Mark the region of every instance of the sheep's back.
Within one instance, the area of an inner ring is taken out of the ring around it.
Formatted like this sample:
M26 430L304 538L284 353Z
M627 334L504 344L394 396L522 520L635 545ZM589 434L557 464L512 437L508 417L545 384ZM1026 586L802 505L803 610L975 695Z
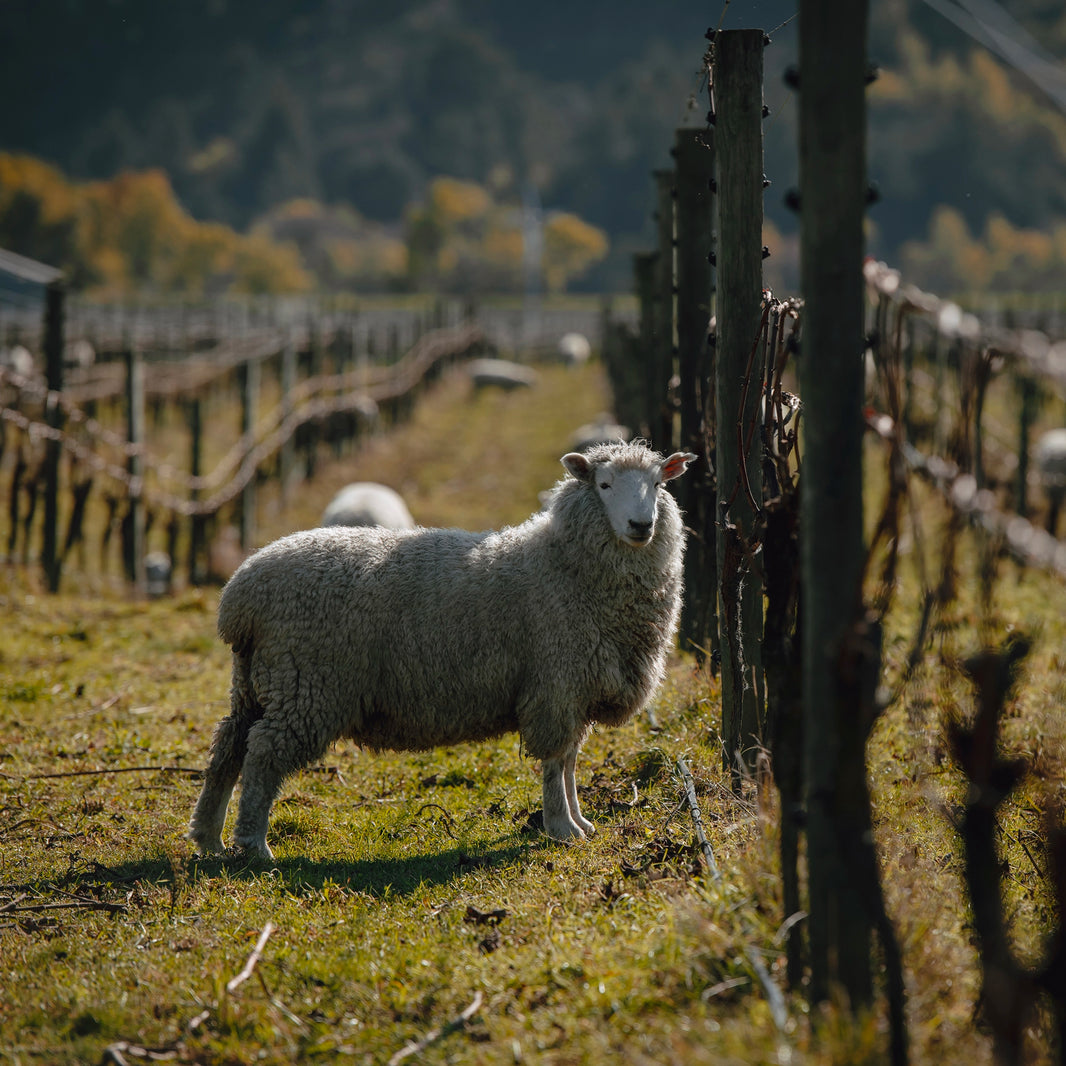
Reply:
M248 560L224 589L219 612L219 633L238 653L253 657L253 682L261 698L283 703L293 698L292 685L315 686L314 704L350 708L353 737L374 746L415 748L493 735L516 726L512 710L527 672L530 602L535 604L543 579L524 551L513 552L509 536L449 530L396 531L342 527L311 530L277 541Z

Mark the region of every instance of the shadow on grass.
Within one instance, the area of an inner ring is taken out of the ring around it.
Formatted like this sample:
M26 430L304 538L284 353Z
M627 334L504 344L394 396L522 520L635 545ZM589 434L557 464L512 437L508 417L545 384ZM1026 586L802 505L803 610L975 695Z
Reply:
M248 861L242 856L196 859L190 866L188 874L190 880L226 873L229 877L254 878L268 874L277 879L291 892L310 893L320 891L327 883L376 896L409 894L422 886L442 885L472 872L507 865L524 858L545 845L539 842L514 842L482 849L452 848L438 853L347 862L335 859L313 860L298 858L276 859L272 862Z
M40 880L37 884L11 887L40 892L148 884L160 886L191 885L201 880L220 877L252 881L267 877L294 894L312 894L322 890L327 883L374 896L404 896L423 886L440 886L470 873L507 865L554 845L543 836L527 841L509 836L484 848L453 847L442 852L347 862L340 858L322 860L284 858L267 861L249 858L245 853L231 851L219 856L191 857L184 863L168 855L129 861L113 866L94 861L74 866L58 877Z

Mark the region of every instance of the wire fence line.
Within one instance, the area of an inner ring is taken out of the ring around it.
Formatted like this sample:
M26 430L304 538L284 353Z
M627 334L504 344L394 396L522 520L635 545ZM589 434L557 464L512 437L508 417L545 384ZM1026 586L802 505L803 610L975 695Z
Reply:
M410 411L418 395L452 363L482 352L488 344L481 328L469 322L425 332L405 353L384 366L354 359L343 335L315 338L314 346L298 352L289 331L243 338L220 348L215 359L200 355L186 361L142 364L138 353L128 352L125 367L115 364L106 383L75 382L71 389L53 390L38 378L0 368L0 475L7 473L7 559L28 562L33 557L40 498L46 493L48 454L63 471L60 488L65 504L51 509L57 524L65 518L65 538L51 530L52 544L63 544L55 573L84 538L88 497L102 498L108 511L101 542L101 571L112 539L121 539L127 578L143 580L144 537L133 537L134 522L165 524L171 557L176 556L183 521L192 520L186 554L190 580L202 580L209 569L203 557L209 530L227 507L240 503L238 518L243 546L248 548L254 534L255 489L264 479L279 482L283 494L301 459L304 476L313 476L317 448L325 444L337 454L377 427L394 424ZM233 391L242 409L242 431L206 474L201 470L205 449L205 409L226 402L219 396ZM143 425L146 397L151 397L157 420L172 428L162 442L148 443L143 434L121 433L122 420ZM273 406L259 417L260 393L268 392L260 368L276 364ZM187 466L176 463L174 445L181 437L190 457ZM96 408L107 403L116 407L106 425ZM297 380L297 364L302 362L313 375ZM327 350L334 365L328 373L324 364Z
M1055 497L1062 490L1062 472L1051 468L1033 469L1033 443L1039 433L1066 426L1066 341L1036 328L1010 328L903 282L898 272L872 259L864 267L870 303L868 350L876 380L872 383L867 425L880 439L895 440L908 469L936 487L949 508L993 537L1017 562L1066 575L1066 544L1057 539Z

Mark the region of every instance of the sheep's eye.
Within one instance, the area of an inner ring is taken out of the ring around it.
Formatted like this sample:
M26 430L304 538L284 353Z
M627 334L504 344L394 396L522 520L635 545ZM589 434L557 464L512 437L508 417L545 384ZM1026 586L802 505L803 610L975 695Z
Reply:
M610 483L606 481L600 481L599 486L602 490L606 490L611 487Z

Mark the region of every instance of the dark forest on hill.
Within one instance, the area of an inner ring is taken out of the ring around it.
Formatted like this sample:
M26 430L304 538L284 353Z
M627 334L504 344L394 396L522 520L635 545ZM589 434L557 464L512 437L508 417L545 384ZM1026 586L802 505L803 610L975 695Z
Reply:
M675 127L700 123L708 105L701 69L705 30L723 13L718 4L613 2L543 3L534 9L482 0L403 0L388 4L326 0L205 0L146 6L138 0L7 0L0 18L1 151L32 154L58 167L73 181L110 178L124 169L162 168L191 216L244 230L278 205L299 197L340 207L372 222L397 227L434 178L443 175L474 182L517 204L534 189L545 207L573 213L609 235L612 253L582 280L586 288L628 287L629 257L650 235L651 171L666 164ZM968 279L938 276L938 257L950 259L967 240L996 245L1004 262L1025 253L1028 230L1047 236L1050 262L1066 262L1066 115L1026 79L921 0L887 0L872 7L869 54L884 73L870 93L869 171L883 195L872 215L871 252L927 270L929 283L962 284ZM721 25L764 27L774 38L765 55L765 99L773 114L766 124L767 219L786 239L796 228L783 196L796 180L796 104L780 75L796 58L796 2L732 0ZM1066 56L1066 14L1057 0L1011 0L1004 7L1051 56ZM983 266L986 284L1003 285L1004 263Z

